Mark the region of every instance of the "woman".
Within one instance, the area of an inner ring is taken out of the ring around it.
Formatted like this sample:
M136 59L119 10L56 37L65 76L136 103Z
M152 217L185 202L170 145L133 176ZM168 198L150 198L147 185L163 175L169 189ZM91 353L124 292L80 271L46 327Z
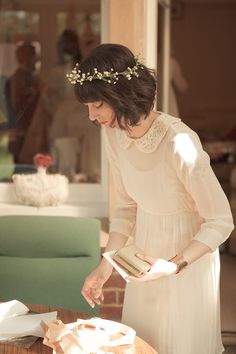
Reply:
M154 73L138 61L127 47L115 44L103 44L94 49L91 53L69 76L69 80L74 84L79 101L87 104L90 119L104 125L104 136L107 152L114 178L117 196L116 207L110 226L110 235L106 251L117 249L124 246L129 238L134 238L133 242L144 251L142 257L152 263L152 268L149 274L139 279L132 277L126 287L122 321L136 329L138 335L155 347L159 354L219 354L223 352L220 329L219 306L219 260L218 247L229 235L233 228L232 218L228 202L210 166L207 154L203 151L198 136L178 118L153 110L156 88ZM104 258L98 267L87 277L83 286L82 294L90 305L100 304L103 299L102 287L111 275L112 267Z

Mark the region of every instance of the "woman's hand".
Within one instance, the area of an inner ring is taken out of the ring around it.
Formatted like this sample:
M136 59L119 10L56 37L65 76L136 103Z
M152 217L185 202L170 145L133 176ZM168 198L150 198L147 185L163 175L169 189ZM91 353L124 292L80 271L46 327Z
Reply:
M106 261L102 261L98 267L86 277L85 281L82 288L81 292L85 299L92 308L96 305L94 304L100 304L104 299L103 291L102 290L104 283L108 280L112 273L112 266Z
M137 257L147 262L151 265L151 268L147 274L139 278L138 277L130 276L126 278L128 281L133 282L142 282L153 281L167 275L175 274L177 270L177 265L172 262L162 259L157 259L149 256L145 256L138 253Z

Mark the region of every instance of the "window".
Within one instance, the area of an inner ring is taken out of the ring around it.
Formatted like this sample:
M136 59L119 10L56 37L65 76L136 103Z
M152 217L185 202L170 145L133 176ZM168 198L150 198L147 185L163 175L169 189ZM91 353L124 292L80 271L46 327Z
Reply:
M74 65L89 53L91 49L100 43L100 0L92 1L89 6L81 1L70 2L53 0L49 3L39 0L27 3L20 0L16 2L3 1L0 10L0 108L0 188L9 188L5 183L11 182L13 173L35 173L36 169L33 162L34 156L38 153L50 154L53 158L53 163L48 172L53 173L60 173L66 175L70 182L70 202L92 202L96 199L101 202L105 202L107 198L107 167L103 152L101 140L101 129L95 126L89 121L87 108L78 102L74 96L73 87L66 78L66 73L72 69Z

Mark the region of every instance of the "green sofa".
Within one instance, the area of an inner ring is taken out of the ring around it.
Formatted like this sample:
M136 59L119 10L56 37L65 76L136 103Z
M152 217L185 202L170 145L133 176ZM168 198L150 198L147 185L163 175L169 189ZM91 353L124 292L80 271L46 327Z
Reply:
M0 301L7 301L12 299L16 299L25 303L25 304L36 303L62 307L93 315L98 315L98 308L92 309L86 302L81 294L81 287L86 276L98 265L100 258L100 248L99 244L100 232L100 222L96 219L70 217L52 216L9 216L0 216Z

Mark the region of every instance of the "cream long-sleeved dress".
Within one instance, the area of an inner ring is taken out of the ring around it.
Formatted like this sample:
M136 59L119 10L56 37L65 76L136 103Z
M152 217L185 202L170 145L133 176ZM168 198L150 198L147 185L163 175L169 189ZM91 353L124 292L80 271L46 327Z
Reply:
M110 231L115 231L134 238L135 243L148 255L159 258L169 259L177 254L193 239L203 242L211 248L212 252L202 257L178 274L165 277L152 282L138 283L129 283L126 287L122 320L126 324L135 328L137 334L153 346L161 354L219 354L223 352L220 328L219 285L219 275L220 269L218 247L229 235L233 228L232 216L227 199L209 164L209 157L203 150L197 134L177 118L162 113L154 121L151 127L143 137L136 139L129 138L124 131L116 128L105 128L104 135L108 155L115 182L117 197L117 206L110 225Z

